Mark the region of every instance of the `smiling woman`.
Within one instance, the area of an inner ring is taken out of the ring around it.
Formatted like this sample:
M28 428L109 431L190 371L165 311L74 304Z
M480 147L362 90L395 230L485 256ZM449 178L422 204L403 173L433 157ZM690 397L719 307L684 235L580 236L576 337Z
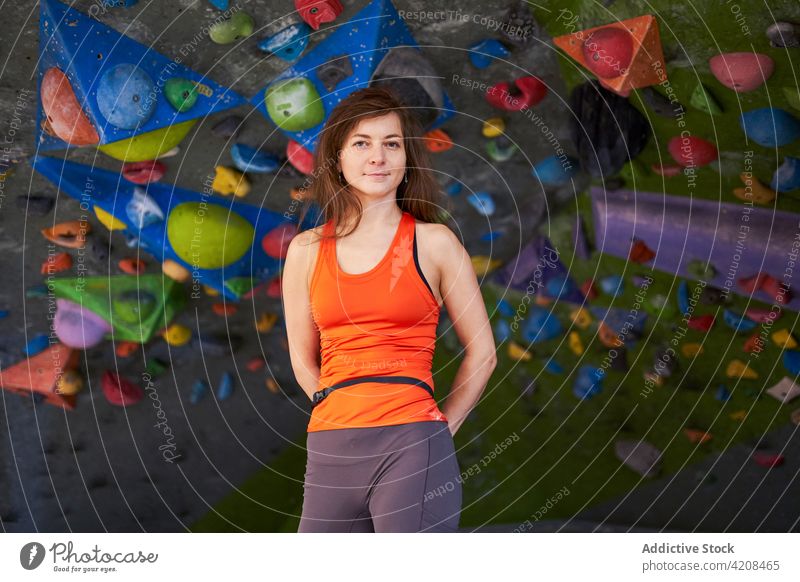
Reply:
M282 281L285 316L290 355L296 378L314 405L308 428L308 456L301 532L334 531L456 531L460 514L461 490L452 437L482 393L495 364L493 335L469 256L451 230L437 223L439 188L430 171L417 119L393 94L383 89L366 89L350 95L330 115L318 144L311 199L320 205L326 220L323 226L298 234L289 245ZM434 399L432 363L441 304L445 304L466 353L442 410ZM441 496L425 495L431 490L447 491Z

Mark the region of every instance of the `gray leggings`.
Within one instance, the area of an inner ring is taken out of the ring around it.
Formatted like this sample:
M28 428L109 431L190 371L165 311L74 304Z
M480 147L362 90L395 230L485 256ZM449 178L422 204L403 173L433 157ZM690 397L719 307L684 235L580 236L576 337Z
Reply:
M453 440L446 422L426 421L384 427L341 429L311 432L307 438L308 457L304 488L304 503L298 532L453 532L457 531L461 507L461 493L460 472L455 455Z

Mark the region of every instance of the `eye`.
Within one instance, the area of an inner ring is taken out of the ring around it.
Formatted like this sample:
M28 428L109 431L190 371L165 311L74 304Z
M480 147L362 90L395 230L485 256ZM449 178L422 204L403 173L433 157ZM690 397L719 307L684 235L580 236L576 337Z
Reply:
M362 140L358 141L353 143L353 147L355 147L359 149L361 149L367 145L367 142Z
M387 142L386 145L388 147L391 149L398 149L400 146L399 142Z

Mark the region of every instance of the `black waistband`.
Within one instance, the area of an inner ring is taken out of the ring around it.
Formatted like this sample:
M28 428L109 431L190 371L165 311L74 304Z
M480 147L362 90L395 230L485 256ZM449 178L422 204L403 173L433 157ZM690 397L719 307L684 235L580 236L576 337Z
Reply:
M318 391L313 394L312 403L313 407L317 405L335 390L361 383L370 382L393 384L410 384L419 386L424 389L433 397L434 393L432 388L425 382L413 377L397 376L367 376L347 380L333 385L322 390Z

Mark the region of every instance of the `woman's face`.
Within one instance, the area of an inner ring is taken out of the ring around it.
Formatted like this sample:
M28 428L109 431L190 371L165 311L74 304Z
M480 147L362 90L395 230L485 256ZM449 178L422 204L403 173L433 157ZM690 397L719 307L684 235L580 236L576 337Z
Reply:
M400 118L396 113L362 120L354 128L346 138L340 154L340 167L346 181L349 185L367 196L379 196L395 191L404 177L406 169L406 156Z

